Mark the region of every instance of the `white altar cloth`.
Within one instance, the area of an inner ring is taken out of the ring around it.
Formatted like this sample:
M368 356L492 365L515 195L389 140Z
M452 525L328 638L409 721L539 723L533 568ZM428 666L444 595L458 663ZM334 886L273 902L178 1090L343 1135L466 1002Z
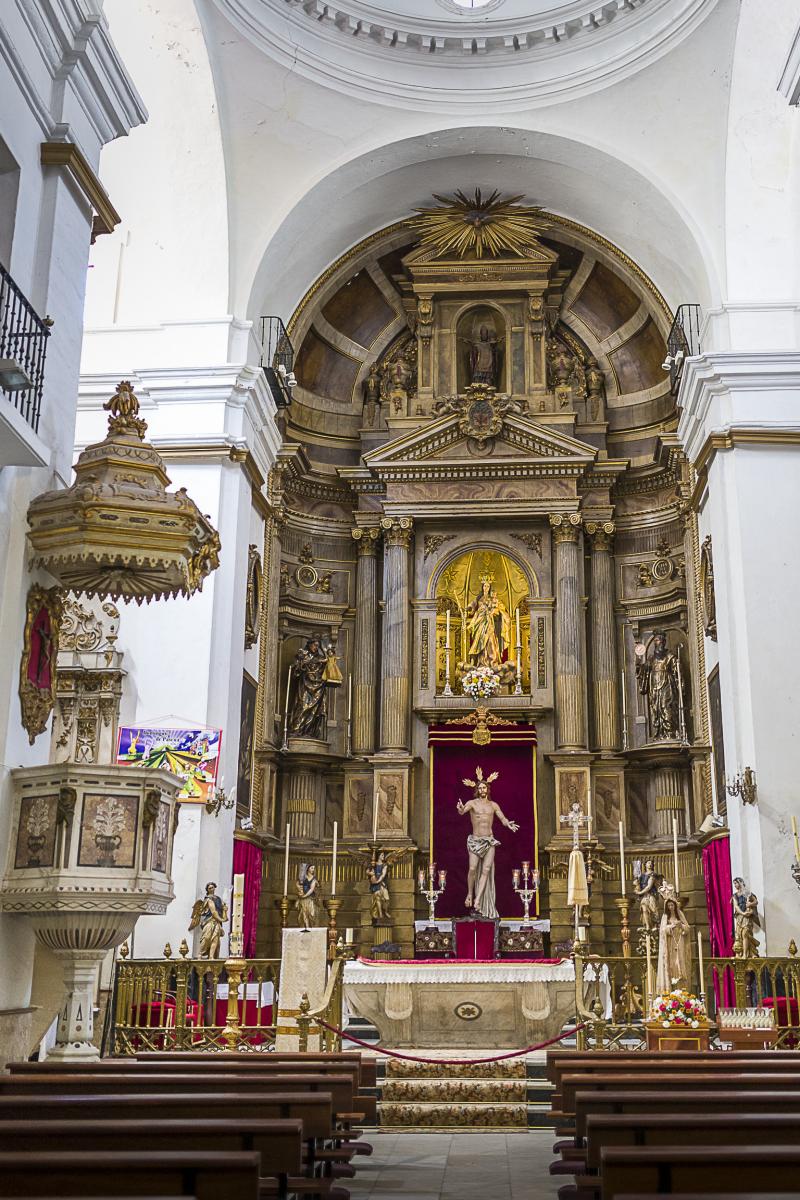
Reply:
M361 961L347 962L344 968L344 984L349 984L406 983L465 984L569 982L575 979L574 964L569 959L556 963L519 963L499 960L489 963L451 962L429 963L423 961L394 963L390 962L370 963Z

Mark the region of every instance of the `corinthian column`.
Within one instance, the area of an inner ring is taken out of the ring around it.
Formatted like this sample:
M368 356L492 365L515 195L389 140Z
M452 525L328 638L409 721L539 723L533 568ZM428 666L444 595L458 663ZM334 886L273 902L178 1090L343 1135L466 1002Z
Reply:
M591 608L592 636L592 664L594 699L595 749L602 751L616 751L620 745L620 733L617 659L614 622L614 585L612 547L615 525L611 521L601 523L587 522L586 530L591 540Z
M583 652L583 620L580 581L580 546L581 516L573 513L551 515L550 520L555 546L555 587L556 609L555 648L555 682L558 749L585 749L585 668Z
M407 751L408 747L409 655L409 554L412 532L412 518L402 517L397 519L383 518L380 524L384 534L384 609L381 670L382 683L381 704L381 750Z
M376 552L379 529L356 528L351 531L357 545L356 612L353 664L353 704L352 751L354 755L368 755L374 751L376 692L377 581L376 568Z

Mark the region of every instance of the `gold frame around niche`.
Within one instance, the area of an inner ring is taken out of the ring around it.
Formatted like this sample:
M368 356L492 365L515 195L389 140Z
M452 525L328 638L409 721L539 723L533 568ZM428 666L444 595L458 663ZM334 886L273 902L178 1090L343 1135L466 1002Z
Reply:
M451 677L458 662L465 661L468 647L464 615L479 591L481 577L485 572L494 576L494 586L510 617L513 642L515 625L514 612L519 606L522 653L522 689L530 691L531 621L527 599L538 596L538 582L534 574L528 575L515 557L504 549L488 546L476 546L458 552L446 562L430 586L437 603L435 626L435 693L441 694L445 685L446 600L453 600L458 612L451 611ZM516 655L512 644L509 661L516 663Z

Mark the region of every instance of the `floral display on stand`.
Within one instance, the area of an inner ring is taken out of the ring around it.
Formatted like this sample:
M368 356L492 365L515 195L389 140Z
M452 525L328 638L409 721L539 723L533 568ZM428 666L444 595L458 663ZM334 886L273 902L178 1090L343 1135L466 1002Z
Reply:
M461 682L463 692L475 700L486 700L496 695L500 687L500 677L491 667L471 667L464 672Z
M651 1020L665 1028L697 1028L708 1023L706 1009L702 1000L685 990L674 990L654 997L651 1009Z

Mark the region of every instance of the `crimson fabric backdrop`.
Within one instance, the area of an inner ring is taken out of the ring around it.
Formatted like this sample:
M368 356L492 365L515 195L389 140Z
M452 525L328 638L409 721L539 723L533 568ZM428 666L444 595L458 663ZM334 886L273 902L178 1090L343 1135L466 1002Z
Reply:
M466 802L474 792L462 783L463 778L475 779L476 767L481 766L485 778L495 770L500 774L491 787L491 799L499 805L507 819L515 821L521 826L516 835L495 820L494 836L502 843L496 847L495 872L498 912L501 917L522 919L522 905L512 887L512 870L528 860L534 868L537 864L536 792L536 731L534 726L508 726L492 732L492 742L484 747L473 745L471 726L431 726L429 733L429 749L431 773L431 840L434 862L448 871L446 891L437 904L437 917L449 918L469 915L465 905L468 869L467 838L471 831L470 815L458 815L456 805L459 798Z

